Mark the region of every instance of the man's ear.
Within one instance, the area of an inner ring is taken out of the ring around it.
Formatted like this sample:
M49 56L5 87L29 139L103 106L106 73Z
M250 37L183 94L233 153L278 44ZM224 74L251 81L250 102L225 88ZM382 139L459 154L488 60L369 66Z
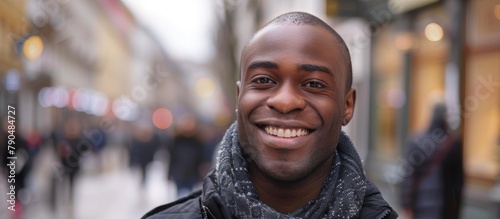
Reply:
M235 112L237 115L238 111L238 103L240 91L241 82L239 81L237 81L236 84L236 101Z
M344 113L343 118L342 125L344 126L348 124L352 118L354 113L355 108L356 96L356 91L354 88L350 88L352 89L346 94L345 99Z
M239 96L241 83L242 82L238 81L237 80L236 85L237 92L236 97L238 97Z

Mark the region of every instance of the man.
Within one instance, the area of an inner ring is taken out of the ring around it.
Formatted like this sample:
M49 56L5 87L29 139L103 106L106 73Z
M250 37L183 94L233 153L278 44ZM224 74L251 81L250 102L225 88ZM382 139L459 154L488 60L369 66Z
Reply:
M241 81L237 83L238 94L237 113L237 122L229 128L221 143L217 165L205 178L202 191L183 199L155 209L143 217L149 219L172 218L395 218L398 216L383 199L376 187L366 179L360 159L350 140L341 130L342 125L347 125L351 119L354 111L356 92L351 88L352 80L351 63L347 47L339 35L323 21L307 13L292 12L277 17L261 29L247 43L241 55Z

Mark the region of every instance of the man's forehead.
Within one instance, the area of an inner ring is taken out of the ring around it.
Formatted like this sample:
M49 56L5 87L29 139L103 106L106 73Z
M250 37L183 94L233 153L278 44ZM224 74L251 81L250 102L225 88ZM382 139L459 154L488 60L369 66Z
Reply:
M299 25L295 24L272 24L266 26L258 31L247 43L242 52L241 63L243 67L248 64L248 58L253 55L262 51L273 51L273 49L286 49L299 43L310 49L331 46L332 50L329 51L334 52L338 47L338 42L336 38L325 29L317 25L303 24Z
M268 50L276 47L285 43L295 43L299 41L306 42L305 44L312 46L317 45L318 40L327 40L322 43L328 44L333 47L338 47L338 42L335 37L322 27L316 25L302 24L304 25L288 24L271 24L273 25L268 25L258 31L247 43L241 54L241 60L243 65L248 55L258 49L263 49ZM328 46L327 44L322 46Z
M275 38L284 37L289 37L292 32L297 37L310 35L314 32L316 34L330 35L327 37L334 37L333 35L329 34L327 30L319 25L303 24L284 24L278 23L280 24L271 24L267 25L256 32L252 38L248 41L247 46L251 45L260 39L264 38L268 38L271 36Z

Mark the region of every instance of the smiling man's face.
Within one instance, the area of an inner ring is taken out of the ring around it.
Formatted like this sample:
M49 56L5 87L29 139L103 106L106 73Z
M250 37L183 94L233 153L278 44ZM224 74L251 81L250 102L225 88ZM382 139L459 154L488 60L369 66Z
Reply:
M330 162L337 145L342 126L349 122L354 111L355 91L346 87L347 65L339 48L338 41L333 35L322 27L309 25L283 25L269 25L255 35L248 44L241 60L241 81L238 85L238 110L237 114L239 137L242 148L252 161L248 164L254 166L272 180L288 182L299 180L307 177L325 162Z

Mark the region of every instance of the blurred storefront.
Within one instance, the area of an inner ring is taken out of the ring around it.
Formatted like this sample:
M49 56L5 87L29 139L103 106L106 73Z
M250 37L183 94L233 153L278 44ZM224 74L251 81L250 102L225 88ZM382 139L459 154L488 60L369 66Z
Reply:
M464 141L468 172L472 178L481 181L491 183L498 179L500 171L500 1L490 0L483 1L470 1L467 6L467 21L466 26L467 32L465 53L466 57L465 62L465 76L464 81L462 116L464 123Z
M393 153L404 149L404 141L410 136L403 136L400 130L406 130L410 134L424 131L431 115L429 107L435 100L445 100L451 108L449 118L451 127L463 136L467 172L469 177L494 182L498 176L498 166L497 151L499 128L499 82L500 73L498 59L500 23L497 10L500 6L500 1L471 1L464 5L456 1L440 1L394 16L393 21L384 26L375 36L373 56L378 100L383 104L377 105L379 132L376 145L384 145L379 154L387 158L396 155ZM398 118L406 121L407 125L396 120L393 115L409 115ZM398 141L394 136L400 136Z
M467 185L465 195L466 205L494 213L494 197L491 193L499 177L500 164L498 160L500 127L500 66L498 62L500 46L500 1L461 1L445 0L443 1L412 1L412 5L405 1L386 1L379 11L370 10L372 15L365 18L372 29L373 48L372 55L373 66L372 79L373 92L371 96L377 102L370 107L373 115L371 122L375 137L371 140L372 154L380 165L376 165L382 172L387 171L383 164L402 165L401 154L405 153L410 138L426 130L431 114L431 105L437 101L443 101L449 106L448 121L450 126L463 142L464 158ZM388 21L377 25L370 24L383 9L389 11ZM385 179L392 183L398 183L397 175L385 174Z
M377 103L372 106L375 113L373 119L375 134L372 143L379 159L389 161L405 152L408 141L413 135L421 133L426 130L430 119L431 107L435 101L453 100L448 105L457 105L459 93L460 66L452 61L450 55L452 47L455 43L447 30L455 28L463 24L449 22L452 15L442 2L435 1L415 8L411 8L402 2L390 1L381 10L386 10L388 17L387 21L372 27L373 47L373 83L374 89L373 98ZM454 124L453 129L458 129L460 124Z
M500 85L500 0L485 0L483 1L468 1L466 7L467 16L464 52L465 56L464 65L464 74L461 92L462 96L460 110L463 123L463 132L465 163L465 167L468 177L470 203L478 208L487 208L493 205L496 209L496 218L500 213Z

